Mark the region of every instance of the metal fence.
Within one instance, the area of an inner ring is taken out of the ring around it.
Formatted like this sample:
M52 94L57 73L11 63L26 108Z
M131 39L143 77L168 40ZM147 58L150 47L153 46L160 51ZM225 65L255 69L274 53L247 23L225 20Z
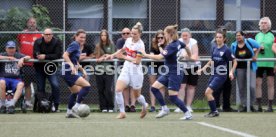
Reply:
M210 43L212 40L215 29L220 26L225 26L228 30L228 45L232 43L235 37L234 32L240 29L247 31L247 37L254 37L259 30L258 23L261 16L267 16L271 14L266 10L266 5L273 5L271 0L225 0L221 1L217 0L194 1L186 0L99 0L49 0L45 1L41 0L15 0L11 1L3 0L0 3L0 51L3 52L5 48L5 43L9 40L17 40L17 35L21 33L26 27L26 20L31 16L37 17L37 26L41 34L45 27L52 27L56 28L54 32L56 36L62 39L64 50L72 40L71 38L77 29L82 28L87 31L87 44L95 46L99 41L99 34L101 29L107 29L113 42L116 43L116 40L121 37L120 32L124 27L132 28L139 20L143 25L144 30L142 37L146 47L147 53L151 46L151 40L158 29L164 29L166 25L179 24L179 34L181 29L185 27L190 28L192 35L198 42L200 56L210 56ZM200 76L199 79L195 100L202 100L209 76ZM93 91L89 96L89 103L97 104L98 101L95 82L95 76L90 81ZM145 76L143 89L143 93L149 102L149 81L147 76ZM61 81L62 102L65 103L69 93L62 79ZM232 94L231 101L234 106L236 103L236 93L235 82L232 82ZM36 7L37 4L41 5L47 9L48 13L44 11L46 9ZM95 61L91 60L91 64L95 65ZM264 91L268 88L263 84ZM44 20L49 19L48 24ZM202 61L204 66L206 62ZM263 97L266 98L266 93Z

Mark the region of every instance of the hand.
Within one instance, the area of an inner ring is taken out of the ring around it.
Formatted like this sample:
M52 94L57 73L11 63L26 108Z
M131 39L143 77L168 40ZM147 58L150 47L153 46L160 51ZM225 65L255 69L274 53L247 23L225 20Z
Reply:
M257 61L257 57L255 56L253 56L252 59L252 61Z
M201 74L203 70L202 69L198 69L196 73L198 74L196 75L201 75Z
M138 52L142 52L141 53L144 57L148 54L144 51L146 50L141 50Z
M73 64L70 64L71 72L72 75L76 75L77 74L77 70Z
M106 59L104 58L106 57L101 57L101 58L96 59L96 62L101 62Z
M86 55L81 54L79 60L83 60L86 59Z
M260 49L264 49L264 46L260 46Z
M107 56L103 59L105 60L109 60L114 59L114 55L113 54L111 55L105 55Z
M230 80L232 81L234 78L234 76L232 72L230 72L229 75Z
M85 70L83 70L82 75L82 76L85 80L87 78L87 74Z
M12 61L17 59L14 57L7 57L7 59Z
M24 59L20 59L18 62L17 66L20 68L23 67L24 63Z
M115 56L119 59L125 59L126 56L121 53L120 53Z
M38 56L37 54L37 59L42 60L44 60L46 56L45 54L39 54Z

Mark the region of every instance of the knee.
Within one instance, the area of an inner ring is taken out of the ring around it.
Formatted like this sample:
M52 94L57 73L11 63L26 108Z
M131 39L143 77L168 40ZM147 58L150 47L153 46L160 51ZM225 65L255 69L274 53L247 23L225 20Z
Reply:
M3 86L5 86L6 82L4 80L0 80L0 84L1 88Z

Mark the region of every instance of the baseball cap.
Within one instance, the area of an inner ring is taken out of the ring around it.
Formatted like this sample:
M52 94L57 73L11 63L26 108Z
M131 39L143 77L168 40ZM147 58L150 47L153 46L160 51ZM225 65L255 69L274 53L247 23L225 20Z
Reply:
M15 48L16 47L16 43L13 41L8 41L6 44L6 48Z

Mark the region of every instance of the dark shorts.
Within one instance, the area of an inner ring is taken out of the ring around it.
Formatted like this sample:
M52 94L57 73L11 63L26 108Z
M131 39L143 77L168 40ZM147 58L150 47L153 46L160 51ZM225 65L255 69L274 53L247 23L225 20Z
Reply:
M208 83L208 87L215 91L216 90L220 89L223 85L225 82L227 78L227 75L212 75L209 79Z
M160 76L157 81L159 82L168 88L168 90L179 91L181 85L181 81L183 78L183 73L181 70L181 72L178 76L177 73L169 73L165 75Z
M20 79L6 78L0 78L0 80L4 80L6 84L6 92L8 90L12 90L12 91L14 94L17 88L17 85L21 82L23 81Z
M63 75L62 76L65 81L69 87L71 87L75 85L75 83L79 78L80 77L82 76L76 75L71 74L71 71L65 71L65 74Z
M195 74L198 69L198 67L196 67L192 69L184 69L184 75L182 80L182 84L186 84L194 86L196 86L198 81L198 76L199 75Z
M25 87L29 87L32 82L36 83L36 71L34 67L32 66L23 66L22 69L23 74L22 75L22 80L24 81L25 85Z
M267 76L274 76L274 68L270 67L258 67L257 71L256 74L257 72L256 76L262 78L263 78L264 72L266 75Z

